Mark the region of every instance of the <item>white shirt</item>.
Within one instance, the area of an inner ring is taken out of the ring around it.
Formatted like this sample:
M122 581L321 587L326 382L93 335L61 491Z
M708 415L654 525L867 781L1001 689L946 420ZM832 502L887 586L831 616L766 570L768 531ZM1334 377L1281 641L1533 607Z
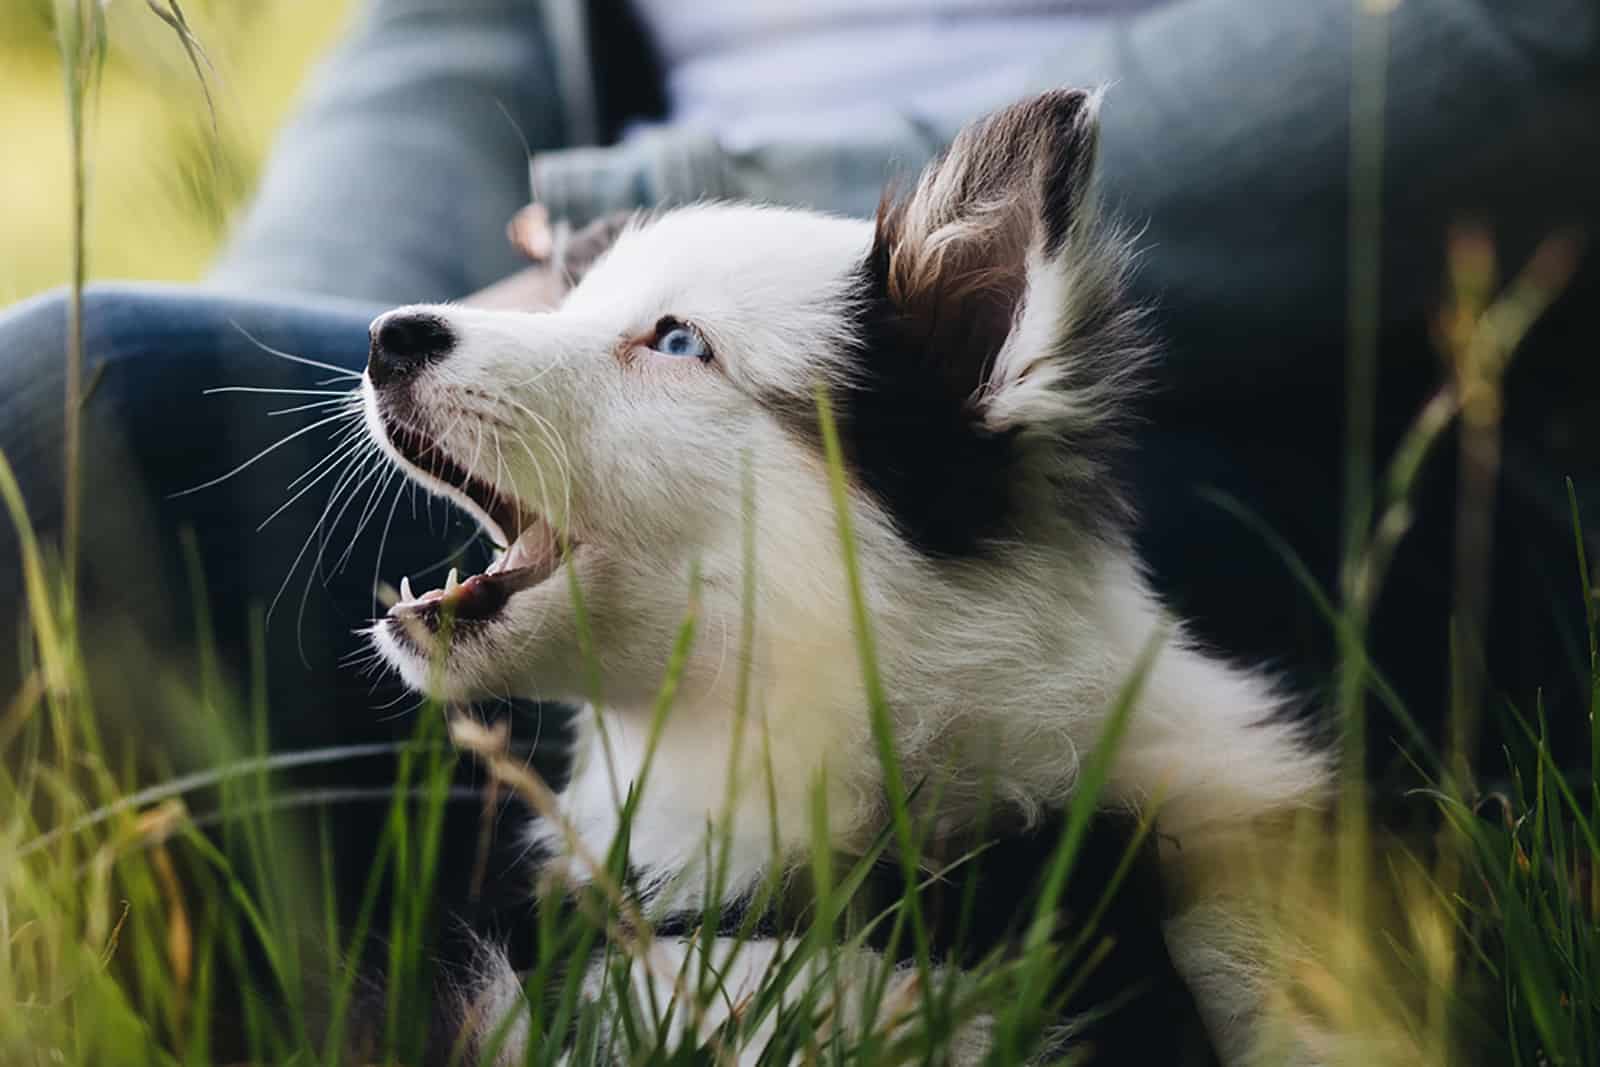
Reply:
M1023 96L1030 71L1047 55L1067 49L1089 21L1157 4L1154 0L634 0L664 62L670 120L710 129L727 148L736 150L778 137L835 136L849 131L853 114L865 105L896 110L914 119L920 114L977 115Z

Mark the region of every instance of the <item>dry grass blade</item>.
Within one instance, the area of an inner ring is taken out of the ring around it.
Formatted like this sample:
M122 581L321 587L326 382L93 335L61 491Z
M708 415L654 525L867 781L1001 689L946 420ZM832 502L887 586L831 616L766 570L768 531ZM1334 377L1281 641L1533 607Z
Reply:
M163 845L154 845L151 856L153 868L167 903L168 934L167 939L168 962L175 987L174 992L181 1016L190 987L194 968L194 937L180 882L168 849Z
M207 74L215 77L215 68L190 27L178 0L167 0L165 8L158 0L146 0L147 7L174 31L190 62L203 94L211 127L213 150L220 140L218 117Z
M1461 658L1454 688L1450 773L1458 788L1465 789L1471 771L1467 765L1475 738L1485 671L1483 645L1489 610L1496 488L1500 471L1500 427L1504 406L1504 381L1514 354L1535 323L1565 289L1575 271L1582 245L1575 234L1559 234L1544 240L1510 286L1496 297L1496 255L1492 236L1480 227L1457 227L1447 248L1453 296L1442 313L1437 331L1461 417L1458 471L1453 614L1461 641Z
M131 850L143 846L158 847L186 825L188 820L187 810L180 800L173 799L140 814L127 829L108 840L97 849L89 866L88 875L90 910L90 942L101 943L109 938L103 925L109 910L104 906L94 906L100 902L109 903L109 888L113 870L120 859Z
M509 749L509 729L503 721L488 727L470 718L455 713L449 721L450 738L458 746L478 759L495 778L524 798L539 816L560 829L569 855L581 865L586 875L623 917L623 933L627 942L637 942L639 949L647 949L651 939L651 929L632 901L610 874L606 866L587 846L561 809L555 793L537 772L511 755Z

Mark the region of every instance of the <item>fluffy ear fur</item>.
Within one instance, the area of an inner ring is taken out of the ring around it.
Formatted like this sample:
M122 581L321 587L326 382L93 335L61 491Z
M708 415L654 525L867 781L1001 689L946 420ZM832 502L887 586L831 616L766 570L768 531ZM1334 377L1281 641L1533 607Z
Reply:
M1120 528L1124 508L1107 489L1109 465L1122 445L1128 395L1147 351L1138 312L1124 301L1127 242L1098 216L1094 187L1099 95L1080 91L1055 91L1007 108L964 129L944 155L925 170L909 195L881 206L868 268L871 310L868 346L876 349L877 372L925 391L933 381L962 456L987 455L983 468L1000 459L1010 470L976 470L966 507L994 511L988 537L1024 521L1032 507L1067 504L1087 530ZM981 483L994 484L997 473L1011 489L1009 499L988 501Z

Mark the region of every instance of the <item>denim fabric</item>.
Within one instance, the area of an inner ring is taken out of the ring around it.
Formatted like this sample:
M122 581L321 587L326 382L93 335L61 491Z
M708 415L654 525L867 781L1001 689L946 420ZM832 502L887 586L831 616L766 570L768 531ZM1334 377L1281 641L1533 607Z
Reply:
M108 732L137 731L162 744L185 745L210 724L175 721L166 681L194 688L200 665L196 563L226 680L242 685L251 675L251 618L277 600L264 640L276 745L298 747L409 733L416 723L403 715L387 726L382 709L402 711L414 705L391 680L352 668L347 657L364 647L354 632L374 616L373 578L437 576L448 547L469 541L473 527L436 504L428 508L372 462L368 477L344 484L337 498L351 504L322 540L311 536L347 463L316 469L349 420L290 436L328 417L328 407L269 417L269 413L332 398L301 393L211 393L221 387L324 392L350 388L352 381L272 355L267 347L345 369L362 367L374 305L328 300L221 297L174 285L93 287L85 304L86 375L81 621L97 687L122 717L105 725ZM0 446L22 485L34 528L48 547L59 542L66 303L52 293L0 313ZM22 603L15 532L9 520L0 529L0 693L16 693L15 621ZM295 480L315 469L329 472L273 518L308 483ZM338 562L363 519L366 527L343 567ZM240 472L208 488L180 495L238 468ZM128 677L129 664L142 665L144 677Z

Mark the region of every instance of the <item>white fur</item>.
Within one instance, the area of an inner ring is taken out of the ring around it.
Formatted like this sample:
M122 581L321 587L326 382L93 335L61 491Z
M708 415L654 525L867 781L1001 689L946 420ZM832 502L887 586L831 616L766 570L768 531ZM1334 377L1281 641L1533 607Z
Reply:
M731 834L731 892L755 884L773 862L772 815L784 858L805 854L814 788L825 788L832 840L846 848L867 842L884 824L882 772L872 737L827 469L815 449L787 430L762 397L809 397L813 386L849 375L848 287L874 236L870 224L775 208L701 204L628 229L555 312L531 314L433 307L459 339L452 354L430 367L414 392L451 456L568 532L602 677L601 703L580 718L573 779L559 803L591 855L604 855L617 829L617 798L637 786L650 749L651 710L692 595L696 638L655 754L631 837L632 864L664 881L651 906L663 910L702 905L707 826ZM1114 541L1079 537L1063 522L978 562L934 562L911 549L873 496L852 485L850 512L897 749L908 781L937 781L939 826L970 826L991 784L1027 814L1065 804L1138 662L1159 642L1102 802L1137 808L1159 801L1159 828L1180 841L1171 863L1199 863L1211 834L1322 803L1330 772L1323 756L1273 719L1283 700L1264 679L1199 651L1153 596L1129 550ZM438 668L402 647L393 622L375 628L377 646L410 683L454 700L504 694L587 703L591 699L566 569L515 597L488 630L450 648ZM985 419L1039 434L1112 403L1116 390L1064 392L1057 340L1072 328L1074 295L1094 290L1084 245L1072 240L1055 263L1030 251L1027 301L981 397ZM1191 970L1220 1045L1241 1060L1249 1049L1255 987L1218 978L1218 957L1199 923L1174 926L1175 956ZM716 367L661 355L638 343L667 315L700 326L716 354ZM741 649L746 527L754 544L754 641ZM750 687L749 718L739 730L735 712L747 655ZM544 822L532 831L563 851L560 830ZM583 880L585 866L568 854L567 874Z

